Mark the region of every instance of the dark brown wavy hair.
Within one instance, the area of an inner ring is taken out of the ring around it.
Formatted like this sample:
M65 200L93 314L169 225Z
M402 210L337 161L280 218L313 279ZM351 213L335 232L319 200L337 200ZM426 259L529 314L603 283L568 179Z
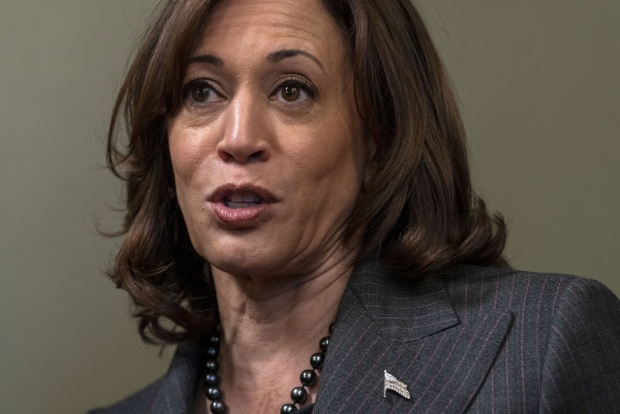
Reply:
M468 165L464 130L446 72L421 17L409 0L321 0L324 7L341 29L353 62L356 101L369 138L374 140L376 151L376 173L366 188L351 216L345 238L350 238L357 229L364 229L359 260L378 259L414 280L433 276L460 264L508 266L502 256L506 235L505 224L500 216L490 216L483 202L472 191ZM214 292L209 276L204 274L205 264L192 247L176 198L166 128L168 119L175 114L181 102L181 85L189 60L217 0L168 0L163 3L143 38L118 94L112 113L108 137L107 162L114 174L126 182L126 216L120 234L126 236L110 274L117 285L127 291L135 302L140 334L145 341L166 344L197 338L213 328L217 318ZM119 131L124 127L127 140L121 143Z

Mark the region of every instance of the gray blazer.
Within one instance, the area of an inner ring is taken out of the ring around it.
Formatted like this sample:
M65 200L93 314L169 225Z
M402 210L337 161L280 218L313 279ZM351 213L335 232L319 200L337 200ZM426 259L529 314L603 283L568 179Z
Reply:
M390 276L380 263L366 263L356 268L344 294L323 371L313 414L374 413L620 413L620 301L607 288L595 281L574 277L465 266L423 285L414 286ZM153 384L113 406L92 413L150 413L154 414L191 413L195 386L201 371L203 350L199 344L184 344L178 348L167 374ZM407 385L412 399L406 399L391 390L384 396L384 369Z

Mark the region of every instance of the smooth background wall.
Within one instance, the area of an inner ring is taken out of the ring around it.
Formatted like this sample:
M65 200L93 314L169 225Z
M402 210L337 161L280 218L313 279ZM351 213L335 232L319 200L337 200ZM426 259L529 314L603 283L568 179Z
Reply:
M0 312L0 413L79 413L90 407L112 402L152 380L166 368L170 350L159 359L158 349L141 345L130 317L126 295L102 275L119 241L102 239L95 230L97 223L112 230L120 218L113 211L123 190L102 167L107 118L133 42L154 2L145 0L0 0ZM507 256L517 268L579 274L599 279L619 294L618 264L620 152L620 24L620 2L608 0L553 0L516 2L425 0L421 6L455 83L468 133L475 184L492 207L503 212L511 228Z

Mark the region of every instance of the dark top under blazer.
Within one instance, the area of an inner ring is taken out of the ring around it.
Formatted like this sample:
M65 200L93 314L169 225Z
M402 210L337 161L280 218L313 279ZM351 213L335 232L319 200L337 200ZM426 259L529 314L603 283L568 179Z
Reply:
M620 413L620 301L606 287L595 281L574 277L465 266L425 284L414 287L389 275L385 267L377 263L365 263L355 269L343 296L327 357L313 414L376 413ZM155 414L192 413L193 396L201 369L204 351L198 343L179 346L166 375L146 388L111 407L93 412L98 414L127 413L150 413ZM410 401L391 391L383 398L384 369L407 384L411 395Z

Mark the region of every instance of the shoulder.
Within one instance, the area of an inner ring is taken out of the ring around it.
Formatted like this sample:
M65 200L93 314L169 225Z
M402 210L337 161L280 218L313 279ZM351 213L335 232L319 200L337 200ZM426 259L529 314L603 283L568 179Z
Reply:
M512 326L505 339L503 349L498 358L503 361L499 369L510 373L507 378L517 377L526 378L540 391L540 412L615 412L620 409L620 300L607 288L598 281L569 275L546 274L487 268L464 267L442 277L449 300L462 322L466 324L495 311L509 311L513 316ZM527 372L534 374L528 377Z
M404 319L403 324L408 325L412 317L423 315L427 319L437 316L452 314L462 324L482 319L491 314L502 313L510 314L514 324L535 329L541 332L547 331L554 318L566 318L573 314L581 318L592 317L620 326L620 302L610 290L597 281L569 275L527 272L517 270L470 266L460 266L430 280L412 284L410 275L394 272L380 262L367 262L357 266L347 289L373 317L389 325L397 318ZM347 309L356 304L345 294L344 301Z
M112 405L90 411L86 414L118 414L141 413L151 412L152 404L156 399L156 397L159 392L163 378L161 378L135 393Z
M203 361L202 343L198 342L188 342L178 346L168 369L165 375L139 391L110 406L90 411L89 414L135 414L139 413L160 414L174 412L190 413L192 409L195 388Z
M585 311L598 314L602 312L612 320L620 323L617 318L620 317L620 303L615 295L606 287L598 281L570 275L527 272L509 269L503 269L468 266L464 266L443 275L441 279L449 299L456 312L465 320L479 312L487 312L491 310L510 310L514 315L533 314L543 314L550 318L557 317L559 313L571 312L581 314Z

